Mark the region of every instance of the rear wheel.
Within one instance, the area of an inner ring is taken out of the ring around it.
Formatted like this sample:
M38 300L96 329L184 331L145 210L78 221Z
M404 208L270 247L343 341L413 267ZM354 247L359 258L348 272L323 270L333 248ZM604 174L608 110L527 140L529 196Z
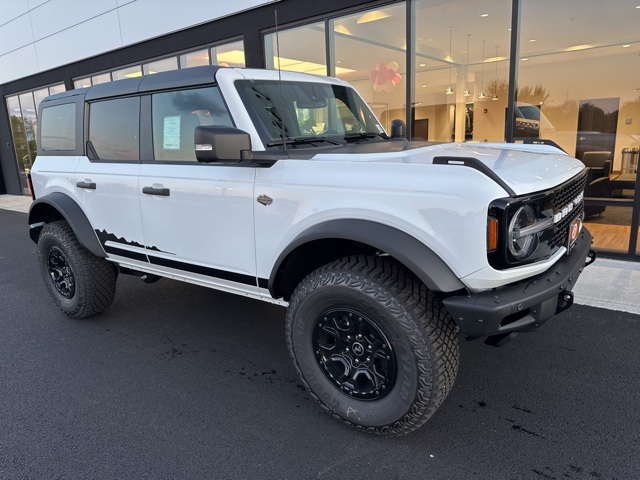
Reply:
M318 269L302 281L292 296L287 314L287 339L291 355L302 379L311 393L327 411L344 422L372 433L395 435L408 433L418 428L430 418L449 393L454 382L458 365L458 342L457 327L437 297L431 292L410 272L388 257L359 256L344 258Z
M38 254L41 273L48 292L58 308L68 315L75 318L84 318L101 312L111 305L115 296L117 272L115 266L109 262L92 254L80 244L69 225L64 220L45 224L42 230L38 242Z

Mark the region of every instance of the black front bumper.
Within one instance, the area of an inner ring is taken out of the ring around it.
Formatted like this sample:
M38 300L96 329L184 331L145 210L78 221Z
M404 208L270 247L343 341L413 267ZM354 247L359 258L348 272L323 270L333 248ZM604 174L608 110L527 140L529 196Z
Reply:
M556 314L571 306L573 299L572 289L583 268L595 259L595 252L591 251L592 237L587 229L583 228L576 244L569 255L565 255L548 270L541 274L501 288L475 294L447 297L442 300L463 333L469 337L481 337L498 336L538 327ZM590 261L586 263L588 256Z

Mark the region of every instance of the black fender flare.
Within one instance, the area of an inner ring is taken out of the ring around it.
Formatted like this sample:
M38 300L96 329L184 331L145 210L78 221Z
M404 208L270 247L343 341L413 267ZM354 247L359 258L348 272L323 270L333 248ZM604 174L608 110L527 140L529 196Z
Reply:
M327 239L338 239L355 241L372 247L390 255L410 270L431 290L441 292L449 292L458 291L466 287L443 260L427 246L412 236L396 228L371 221L351 219L339 219L316 224L298 235L279 256L272 269L269 279L268 287L271 295L278 299L277 284L280 280L281 268L287 257L300 246L312 241Z
M33 241L37 243L40 231L47 219L51 208L58 212L66 221L71 227L79 242L88 250L93 254L99 257L106 257L106 253L100 243L96 234L83 210L72 198L65 194L60 192L54 192L37 199L32 204L29 211L28 221L30 226L30 235Z

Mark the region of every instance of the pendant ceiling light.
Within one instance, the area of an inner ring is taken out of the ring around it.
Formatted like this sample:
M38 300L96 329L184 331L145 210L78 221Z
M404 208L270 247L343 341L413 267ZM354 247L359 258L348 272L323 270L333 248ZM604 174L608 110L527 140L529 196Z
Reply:
M499 46L496 46L495 65L496 74L495 77L495 90L494 94L492 98L493 101L497 101L499 99L498 96L498 64L497 66L498 60L498 50Z
M450 42L449 48L450 46L449 53L449 85L445 92L448 96L454 93L453 90L451 86L451 74L452 52L452 33L453 27L449 27L449 38Z
M469 97L470 96L470 92L468 86L468 76L469 56L469 52L470 38L471 34L467 34L467 54L465 68L465 89L463 93L464 98L465 97Z
M486 40L482 40L482 54L481 75L481 90L479 95L478 98L483 100L487 97L483 87L484 87L484 74L485 52L485 44Z

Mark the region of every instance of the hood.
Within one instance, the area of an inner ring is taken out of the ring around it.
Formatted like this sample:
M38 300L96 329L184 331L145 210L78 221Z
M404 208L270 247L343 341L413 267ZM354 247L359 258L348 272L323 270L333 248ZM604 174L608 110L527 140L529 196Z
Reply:
M494 172L518 195L548 190L569 180L585 168L583 163L552 146L497 143L455 143L431 144L416 142L371 142L349 145L342 148L337 148L313 155L313 160L332 161L352 161L397 163L432 164L434 157L444 156L476 158ZM452 164L450 168L470 168Z

